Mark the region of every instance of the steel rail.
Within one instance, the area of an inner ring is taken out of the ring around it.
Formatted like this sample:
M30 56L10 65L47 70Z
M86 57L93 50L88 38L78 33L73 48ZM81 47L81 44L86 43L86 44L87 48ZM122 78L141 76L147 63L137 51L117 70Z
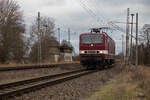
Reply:
M53 75L48 75L34 78L23 80L9 83L4 84L0 84L0 92L2 89L14 87L21 85L27 84L35 82L42 81L44 80L53 78L65 75L67 75L78 72L84 71L84 69L82 70L78 70L69 72L61 73Z
M98 71L96 70L89 70L91 71L87 70L89 71L85 70L79 70L75 71L64 73L59 74L55 75L45 76L47 77L41 77L34 79L28 80L20 81L20 84L19 82L17 83L18 82L14 83L10 83L2 86L1 84L1 87L0 91L5 90L1 93L0 94L0 100L5 100L9 98L10 97L14 96L18 94L22 94L27 92L34 91L38 89L40 89L44 87L49 86L55 85L69 80L77 78L81 76L89 74ZM13 88L17 86L23 86L18 88L14 89L16 88ZM28 84L30 83L35 83L33 84Z
M0 71L9 71L20 70L33 69L47 68L53 68L57 66L55 65L35 65L33 66L24 66L10 67L2 67L1 66Z
M68 63L70 64L49 64L37 65L25 66L21 66L7 67L0 67L0 71L3 72L4 71L8 71L21 70L33 69L37 69L48 68L55 68L59 66L60 65L62 66L63 65L78 64L79 63Z

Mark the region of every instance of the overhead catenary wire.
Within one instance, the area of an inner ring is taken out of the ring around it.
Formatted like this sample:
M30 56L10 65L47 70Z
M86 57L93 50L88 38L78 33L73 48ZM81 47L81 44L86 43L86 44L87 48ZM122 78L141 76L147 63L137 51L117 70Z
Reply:
M99 18L95 20L101 25L101 26L106 25L112 28L112 30L116 30L117 32L117 30L125 33L125 30L124 30L120 27L111 21L107 21L101 20ZM93 18L94 16L94 20L97 16L97 14L94 14L96 13L89 8L91 7L89 7L84 3L85 1L84 2L81 0L80 0L80 4ZM100 23L98 22L101 21ZM102 23L104 24L101 24Z
M112 21L108 21L100 20L98 17L97 21L101 21L101 23L104 23L99 25L102 25L103 27L105 21L105 23L107 23L108 26L112 28L111 29L115 31L119 31L125 34L127 32L125 30L116 24L115 23L115 22L119 23L123 23L122 22ZM94 11L91 11L93 10L89 8L91 7L87 7L89 6L83 3L88 0L81 1L83 0L80 0L81 5L80 3L80 5L88 12L86 13L89 13L94 19L97 18L97 13L96 15ZM129 36L134 38L135 40L136 38L136 37L132 35L132 37L130 33L129 32ZM141 40L143 38L139 37L137 37ZM133 32L134 34L136 33L134 32ZM99 23L100 22L98 22L98 23ZM105 24L105 25L106 25L107 24Z
M82 8L83 7L87 13L93 17L93 19L96 19L96 22L101 26L103 26L103 22L104 24L103 20L99 20L97 17L97 13L96 15L95 13L89 6L88 8L88 4L87 6L82 0L80 0L80 4ZM102 22L99 22L100 21Z

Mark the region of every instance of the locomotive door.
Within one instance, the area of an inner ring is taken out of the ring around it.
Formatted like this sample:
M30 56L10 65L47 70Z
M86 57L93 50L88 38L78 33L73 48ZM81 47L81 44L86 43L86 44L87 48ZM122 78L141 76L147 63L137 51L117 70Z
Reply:
M109 39L110 38L106 37L106 50L108 50L108 54L106 54L106 57L108 60L109 56L109 49L110 51Z
M108 38L108 52L107 56L108 58L106 59L109 59L109 55L110 49L110 43Z
M106 59L110 59L110 58L111 54L110 56L111 50L111 44L109 36L108 38L108 52L107 56L108 58Z

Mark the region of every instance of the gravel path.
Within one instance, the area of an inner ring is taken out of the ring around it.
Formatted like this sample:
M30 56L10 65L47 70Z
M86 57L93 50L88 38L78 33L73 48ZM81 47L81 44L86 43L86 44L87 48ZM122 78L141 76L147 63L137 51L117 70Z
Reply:
M88 97L90 94L98 89L109 80L118 73L120 72L119 65L115 65L115 67L110 69L105 70L101 70L101 71L84 76L83 76L79 78L62 83L57 85L41 89L41 90L25 94L19 97L17 97L10 100L82 100L84 98Z
M56 74L69 71L83 68L80 66L82 65L76 64L74 65L59 65L58 67L54 68L50 68L36 69L22 70L12 71L0 72L0 84L14 81L19 80L25 79L28 78L36 77L45 75Z

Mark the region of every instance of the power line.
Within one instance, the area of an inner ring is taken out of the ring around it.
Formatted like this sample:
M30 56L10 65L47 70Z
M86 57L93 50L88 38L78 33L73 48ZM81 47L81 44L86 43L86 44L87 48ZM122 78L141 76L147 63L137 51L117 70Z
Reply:
M99 17L97 20L98 24L103 25L101 26L106 25L107 25L113 29L113 30L117 30L125 33L125 29L124 31L122 28L115 24L111 21L107 22L109 21L100 20ZM97 17L98 16L94 13L96 12L94 12L85 4L84 3L82 0L80 0L80 4L93 18L94 16L94 20L96 16ZM107 24L100 24L102 23L106 22L105 23ZM98 22L101 21L100 23Z
M89 8L84 2L81 1L83 0L80 0L80 4L82 8L83 7L87 13L91 15L95 20L96 17L97 23L102 26L104 25L102 23L104 22L99 23L100 20L97 18L97 16L94 11Z
M97 14L95 14L95 12L91 10L86 4L83 3L87 0L84 1L84 2L80 0L80 4L86 10L87 13L89 13L95 19L96 16L98 24L102 25L103 26L104 24L101 24L104 23L104 22L107 23L108 26L111 27L111 29L116 31L120 31L120 32L126 33L126 31L122 28L121 27L115 24L116 22L118 23L123 23L123 22L117 22L116 20L114 23L113 21L104 21L104 20L100 20L99 18L97 18ZM135 37L130 34L128 35L134 38L135 39L137 38ZM101 21L101 22L100 21ZM99 22L100 22L100 23Z

